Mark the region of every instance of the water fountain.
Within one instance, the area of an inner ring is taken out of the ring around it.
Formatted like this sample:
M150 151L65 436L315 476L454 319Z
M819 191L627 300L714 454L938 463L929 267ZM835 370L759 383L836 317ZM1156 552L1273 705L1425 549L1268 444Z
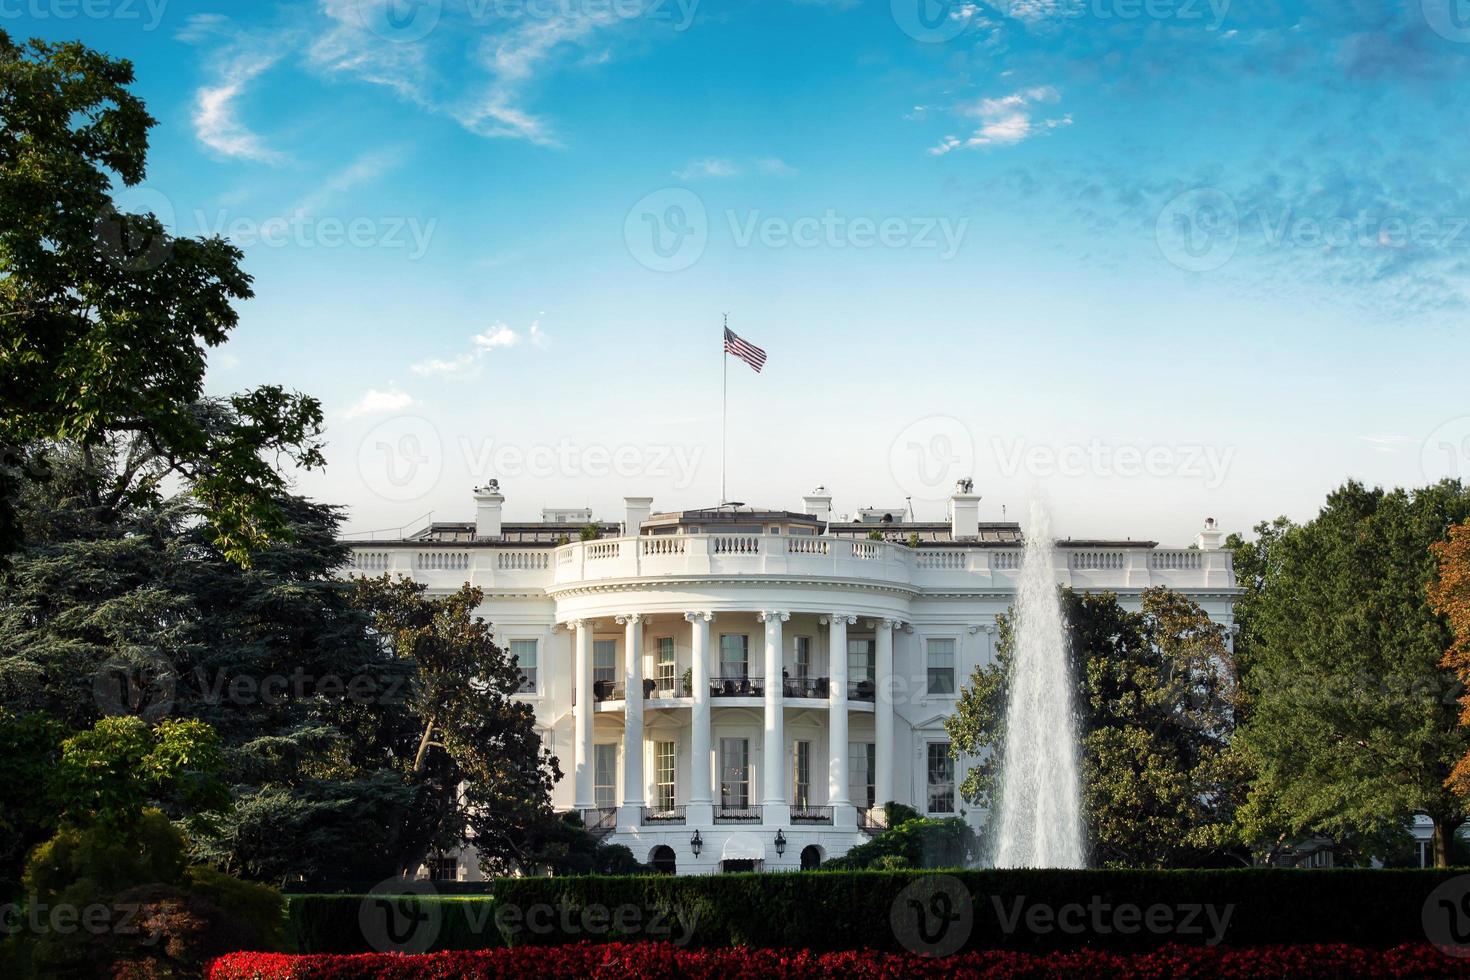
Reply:
M992 860L995 867L1080 868L1086 866L1081 808L1077 727L1073 699L1073 682L1068 665L1063 622L1052 558L1053 546L1046 511L1033 501L1026 530L1023 561L1017 588L1010 683L1005 718L1005 741L993 830Z

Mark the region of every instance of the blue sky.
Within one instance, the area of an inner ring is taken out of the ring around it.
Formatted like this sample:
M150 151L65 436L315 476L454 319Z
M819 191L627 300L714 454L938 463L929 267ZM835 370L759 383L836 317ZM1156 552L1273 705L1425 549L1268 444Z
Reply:
M1345 477L1403 485L1470 472L1470 407L1464 394L1470 205L1466 184L1470 3L1238 0L1010 0L998 3L585 0L320 0L287 5L128 0L0 0L0 26L14 35L80 40L135 62L140 93L157 119L147 183L121 195L126 207L156 211L181 234L225 234L240 243L257 286L234 340L211 357L214 391L276 381L318 395L328 409L328 470L300 478L302 491L349 506L354 529L470 516L470 486L499 476L513 517L531 517L544 505L587 505L616 516L622 494L654 494L656 506L708 505L720 496L720 319L770 353L762 375L729 365L729 496L784 507L818 482L834 490L837 511L911 503L919 516L939 517L952 479L973 474L989 520L1043 495L1062 534L1188 541L1205 514L1240 529L1281 512L1304 518Z

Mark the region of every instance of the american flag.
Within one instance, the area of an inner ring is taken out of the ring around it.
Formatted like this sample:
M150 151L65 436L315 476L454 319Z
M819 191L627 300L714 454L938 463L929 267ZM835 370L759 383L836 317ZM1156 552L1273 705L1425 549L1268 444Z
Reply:
M724 353L735 355L744 361L756 372L760 372L766 360L766 354L763 350L744 340L725 327L724 332Z

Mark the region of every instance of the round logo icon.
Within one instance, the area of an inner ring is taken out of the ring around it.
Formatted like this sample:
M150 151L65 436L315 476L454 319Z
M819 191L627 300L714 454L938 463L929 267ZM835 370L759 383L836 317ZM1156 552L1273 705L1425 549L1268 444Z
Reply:
M936 415L922 418L910 424L897 434L890 445L889 460L890 472L895 482L909 497L930 501L947 499L956 481L973 476L976 455L973 436L966 424L955 417Z
M429 881L421 879L390 878L378 883L364 896L359 908L359 926L363 937L376 951L414 954L428 952L438 939L442 925L442 910L437 899L437 892Z
M890 923L896 938L905 949L915 954L934 957L949 956L962 948L972 933L974 916L972 897L962 881L950 875L927 875L910 883L895 898L890 911Z
M1447 955L1462 957L1470 956L1470 875L1459 875L1442 883L1430 893L1422 908L1422 924L1426 938Z
M923 43L942 43L954 39L967 29L978 12L978 6L971 0L890 0L891 14L898 27L909 36Z
M1166 260L1186 271L1205 272L1221 268L1234 256L1239 240L1239 215L1234 200L1226 193L1215 188L1201 187L1181 193L1167 203L1157 219L1155 232L1159 250Z
M1421 10L1426 21L1434 32L1447 40L1457 43L1470 43L1470 3L1465 0L1421 0Z
M1421 449L1421 467L1423 475L1431 482L1446 478L1457 478L1463 481L1470 480L1470 416L1461 416L1445 422L1436 428L1426 439Z
M709 226L706 210L702 200L688 188L672 187L652 192L639 200L630 210L625 218L624 235L626 246L634 259L648 269L658 272L674 272L689 268L702 256L708 241Z
M366 30L391 42L412 43L427 37L437 26L442 15L442 0L355 0L358 18Z
M161 653L151 652L136 656L115 656L102 665L93 676L93 699L104 716L136 716L152 725L161 721L172 711L176 697L177 675L173 663Z
M109 262L127 271L138 272L156 269L170 258L176 215L172 201L160 191L144 185L124 189L109 208L97 216L92 234Z
M384 421L366 433L358 447L358 469L364 484L381 499L398 502L417 499L430 492L438 484L443 465L441 440L437 429L426 419L415 416L398 416Z

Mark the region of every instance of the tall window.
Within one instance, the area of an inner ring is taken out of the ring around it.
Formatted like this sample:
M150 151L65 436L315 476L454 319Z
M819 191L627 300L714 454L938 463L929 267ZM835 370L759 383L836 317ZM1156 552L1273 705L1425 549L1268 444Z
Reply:
M722 678L737 679L745 679L749 677L748 668L748 636L741 634L721 634L720 639L720 673Z
M663 637L658 639L658 647L656 657L656 680L658 691L667 694L673 694L676 688L676 655L673 637Z
M593 647L593 678L594 682L602 681L611 684L615 682L617 677L617 642L613 640L594 640Z
M595 778L594 787L595 805L599 808L610 808L616 806L616 745L611 743L603 744L594 744L594 756Z
M795 641L794 655L795 665L795 679L803 684L809 679L811 672L811 638L806 636L796 636Z
M811 773L811 741L799 740L794 743L793 762L794 789L792 801L793 806L804 809L810 805Z
M951 638L931 638L926 641L927 659L927 690L930 695L951 695L955 693L955 640Z
M676 796L676 743L672 741L660 741L655 743L656 801L657 808L662 811L668 811L674 809Z
M429 879L433 881L457 881L459 877L458 858L453 856L430 857L426 863Z
M850 682L873 681L875 672L875 664L874 641L870 639L850 639L848 643L848 669Z
M537 689L537 674L538 640L511 640L509 645L511 654L519 669L521 677L520 691L526 693L535 693Z
M955 812L954 761L950 754L950 742L930 742L927 746L928 759L927 774L928 812L946 814Z
M750 804L750 785L749 744L746 738L720 738L720 786L722 807L747 810Z
M866 742L849 744L849 777L850 791L857 806L870 807L875 806L875 744Z

